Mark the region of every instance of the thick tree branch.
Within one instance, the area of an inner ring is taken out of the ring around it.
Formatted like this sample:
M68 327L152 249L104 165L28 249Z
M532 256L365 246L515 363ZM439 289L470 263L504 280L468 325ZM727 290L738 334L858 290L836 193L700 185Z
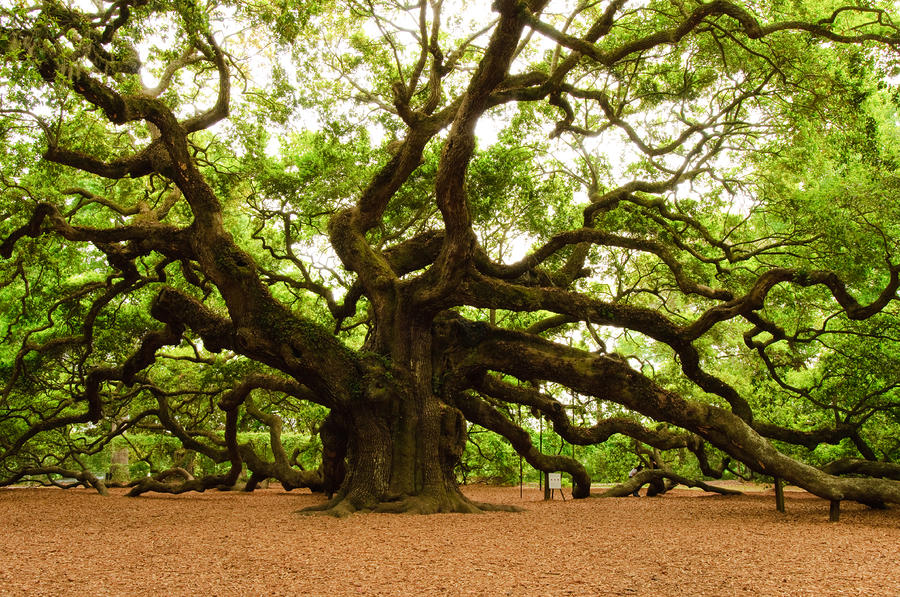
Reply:
M844 479L833 477L781 454L738 416L717 407L685 399L660 387L619 360L604 356L588 355L580 351L511 332L492 333L493 338L479 344L477 360L466 359L471 365L500 371L525 379L540 379L562 383L580 392L613 401L657 420L669 422L696 433L717 447L761 473L785 478L819 496L835 500L850 499L867 503L875 500L900 503L900 483L875 479ZM513 360L504 355L516 355Z
M569 443L580 445L591 445L605 442L614 434L622 434L659 449L664 450L699 446L700 440L692 434L678 433L667 430L649 430L635 420L623 417L612 417L599 420L589 428L574 426L566 413L564 405L551 397L525 386L515 386L505 383L491 375L485 375L474 384L474 388L484 394L512 404L519 404L539 410L553 425L554 431Z
M717 493L725 495L742 495L741 491L711 485L699 480L688 478L668 470L660 469L646 469L639 472L625 482L614 486L597 495L596 497L625 497L630 496L644 485L656 479L669 479L675 483L689 487L696 487L708 492Z
M573 498L584 498L590 494L590 478L580 461L564 456L540 454L531 441L530 435L479 397L472 395L457 395L454 400L454 405L461 410L468 420L505 437L516 451L534 468L547 472L562 471L572 475L574 481Z

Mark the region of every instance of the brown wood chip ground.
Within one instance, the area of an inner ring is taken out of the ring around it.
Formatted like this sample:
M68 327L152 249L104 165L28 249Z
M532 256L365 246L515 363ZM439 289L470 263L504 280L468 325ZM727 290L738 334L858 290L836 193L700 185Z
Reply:
M524 505L526 512L476 515L356 515L344 520L296 515L296 510L322 501L319 496L272 488L248 494L212 492L178 496L149 495L131 500L119 489L106 499L89 490L2 489L0 498L0 595L582 595L810 595L900 595L900 508L877 512L855 504L842 504L840 523L828 523L829 503L799 491L786 491L787 514L777 513L772 491L728 497L678 489L662 497L543 501L537 489L526 489L522 500L518 488L472 487L465 490L472 499Z

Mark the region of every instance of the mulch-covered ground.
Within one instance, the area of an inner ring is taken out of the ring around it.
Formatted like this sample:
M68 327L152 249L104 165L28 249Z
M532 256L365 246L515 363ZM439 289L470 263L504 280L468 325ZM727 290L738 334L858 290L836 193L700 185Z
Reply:
M845 502L839 523L828 523L828 503L801 492L787 492L787 514L777 513L771 491L729 497L678 489L662 497L572 500L544 502L537 489L502 488L470 487L465 490L472 499L523 505L527 512L474 515L356 515L345 519L299 516L294 511L321 501L319 496L270 488L249 494L212 492L179 496L148 495L127 499L119 489L108 499L84 489L0 489L0 595L778 595L900 595L900 508L878 512Z

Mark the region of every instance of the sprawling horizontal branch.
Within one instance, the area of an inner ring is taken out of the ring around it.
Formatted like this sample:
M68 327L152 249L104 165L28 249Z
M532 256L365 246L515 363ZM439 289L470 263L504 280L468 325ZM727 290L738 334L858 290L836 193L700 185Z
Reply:
M171 476L168 471L163 471L155 476L143 477L136 481L127 495L131 497L137 497L145 493L152 492L171 494L180 494L190 492L203 492L209 489L229 489L233 487L236 474L232 472L224 475L217 475L191 479L184 479L179 482L170 482ZM237 473L241 472L238 467Z
M538 19L536 14L522 8L529 26L561 45L604 65L611 66L635 54L645 52L661 45L675 44L697 29L708 20L724 16L734 19L749 39L760 39L780 31L803 31L824 39L842 43L852 43L877 42L889 45L900 45L900 36L894 26L890 35L878 33L845 34L837 33L830 28L839 11L834 13L830 19L814 23L798 21L788 21L763 25L747 10L733 3L722 0L715 0L696 7L673 27L654 32L611 49L605 50L590 41L565 34ZM844 11L868 11L845 6Z
M822 467L823 471L829 474L836 475L863 475L871 477L878 477L900 481L900 464L889 462L884 462L844 458L830 463Z
M563 384L579 392L615 402L658 421L666 421L695 433L723 451L761 473L785 478L817 495L835 500L849 499L870 503L875 501L900 502L900 483L875 479L846 479L833 477L780 453L739 416L715 406L685 399L659 386L618 359L587 353L524 334L496 329L485 329L476 346L460 353L458 364L452 369L459 375L470 378L479 372L490 369L525 379L545 380Z
M506 438L515 450L533 467L546 472L561 471L569 473L574 480L573 497L587 497L590 492L590 477L582 464L576 460L565 456L541 454L533 444L530 435L479 397L470 394L464 395L460 394L454 398L453 403L464 415L467 419Z
M675 483L689 487L696 487L708 492L726 495L740 495L741 491L711 485L699 480L689 478L669 470L659 469L645 469L637 473L626 482L616 485L601 493L597 497L623 497L630 496L645 484L656 480L669 479Z
M149 146L133 155L116 159L108 162L96 158L88 154L59 147L55 145L50 145L42 157L51 162L88 172L108 179L139 178L158 172L166 172L172 164L163 150L161 141L152 141Z
M190 259L193 254L190 243L189 230L157 222L144 221L139 224L126 225L107 228L98 228L71 225L53 204L42 202L37 205L28 223L13 231L0 246L0 256L7 258L11 256L16 242L26 236L36 238L44 231L53 232L70 241L77 242L90 242L101 248L121 270L133 269L132 260L155 251L176 259ZM128 248L116 247L115 243L129 242Z
M747 421L753 421L752 411L744 398L732 387L701 369L699 354L690 342L693 338L686 335L685 329L678 326L656 310L617 303L607 303L561 289L520 286L481 276L471 275L467 286L460 288L461 302L474 306L527 311L545 310L570 317L576 320L634 330L666 344L675 350L681 358L683 371L696 383L705 390L721 396L728 401L734 411Z
M37 466L24 468L8 478L0 480L0 486L4 486L13 485L20 482L27 477L47 476L49 484L65 488L73 487L73 484L67 483L60 483L50 478L51 475L57 475L67 478L76 480L75 485L80 485L93 487L100 494L106 496L109 494L105 482L89 471L72 469L56 466Z
M806 447L811 450L821 444L831 444L835 445L846 439L851 439L858 433L859 425L855 424L844 424L819 429L805 430L796 430L760 421L755 421L753 427L761 435L770 439Z
M747 293L733 298L729 291L704 288L685 280L679 282L686 290L723 301L705 310L691 325L678 326L656 310L600 301L561 289L523 286L480 275L470 275L467 285L458 289L459 301L474 306L529 311L546 310L576 320L634 330L666 344L679 354L685 374L702 388L725 398L739 415L750 423L754 420L750 407L734 388L702 370L698 353L691 343L702 336L718 323L739 317L753 321L757 311L763 308L768 295L775 286L782 283L792 283L802 286L825 285L850 319L864 319L878 313L895 298L900 282L900 267L890 266L890 281L872 303L863 307L848 293L842 280L834 272L822 271L809 272L797 269L774 268L760 275ZM558 235L527 259L514 266L484 266L495 274L511 275L523 271L561 244L595 240L658 253L678 277L681 268L663 248L653 242L626 239L588 229Z
M515 386L504 382L491 375L485 375L473 386L480 392L508 403L519 404L537 409L552 422L554 431L567 441L577 445L590 445L602 443L614 434L622 434L659 449L666 450L689 447L693 449L699 447L700 441L695 435L664 430L649 430L635 420L623 417L612 417L600 420L589 428L578 427L573 425L562 403L536 390L523 386Z

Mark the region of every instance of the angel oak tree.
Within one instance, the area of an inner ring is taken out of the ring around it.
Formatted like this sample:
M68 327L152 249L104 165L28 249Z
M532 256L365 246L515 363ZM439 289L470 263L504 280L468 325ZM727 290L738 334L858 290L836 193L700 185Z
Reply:
M322 509L340 515L357 511L474 512L487 507L461 495L455 477L470 422L502 435L534 468L571 474L577 499L590 494L590 476L577 459L539 453L517 408L545 418L571 444L599 444L618 432L658 451L690 451L705 474L718 477L735 460L760 474L779 477L833 501L854 500L875 506L898 501L898 325L897 92L891 87L900 35L891 13L875 4L702 2L498 0L490 7L466 0L265 2L131 0L80 2L47 0L0 9L3 235L3 388L0 427L3 484L78 462L122 433L164 433L229 468L197 479L184 469L140 480L132 490L177 492L233 485L245 465L254 485L264 477L337 493ZM311 403L325 408L321 467L303 471L281 443L282 427ZM809 451L836 446L852 458L817 469ZM271 458L237 434L249 427L270 430Z

